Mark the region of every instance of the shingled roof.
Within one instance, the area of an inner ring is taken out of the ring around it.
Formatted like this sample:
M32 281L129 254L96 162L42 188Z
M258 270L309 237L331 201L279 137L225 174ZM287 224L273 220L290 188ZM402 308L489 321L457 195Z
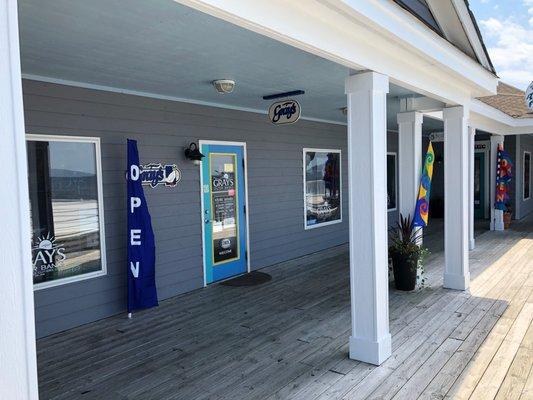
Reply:
M479 100L492 107L497 109L514 118L533 118L533 111L528 110L525 103L525 92L502 82L499 82L497 90L497 95L478 98Z

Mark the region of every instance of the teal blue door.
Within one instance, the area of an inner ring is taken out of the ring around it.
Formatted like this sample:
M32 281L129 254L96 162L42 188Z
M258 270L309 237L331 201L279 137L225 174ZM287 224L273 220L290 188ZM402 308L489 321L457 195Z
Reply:
M485 153L481 152L476 152L474 159L474 215L476 219L483 219L485 215Z
M245 190L244 147L239 145L202 144L200 151L206 156L202 162L202 192L203 200L204 248L205 278L206 284L226 279L247 272L247 248Z

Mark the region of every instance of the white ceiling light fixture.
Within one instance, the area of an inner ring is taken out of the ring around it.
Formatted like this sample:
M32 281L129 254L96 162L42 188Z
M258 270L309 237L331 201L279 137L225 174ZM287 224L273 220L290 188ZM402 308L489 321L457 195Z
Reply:
M232 93L234 89L235 85L235 81L228 79L221 79L217 80L214 80L212 83L218 93L225 94Z

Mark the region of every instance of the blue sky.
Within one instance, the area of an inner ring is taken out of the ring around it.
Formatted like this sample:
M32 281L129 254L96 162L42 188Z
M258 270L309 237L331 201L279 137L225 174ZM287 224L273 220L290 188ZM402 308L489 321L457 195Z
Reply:
M470 6L476 17L492 61L500 78L505 82L524 90L533 79L533 0L469 0Z

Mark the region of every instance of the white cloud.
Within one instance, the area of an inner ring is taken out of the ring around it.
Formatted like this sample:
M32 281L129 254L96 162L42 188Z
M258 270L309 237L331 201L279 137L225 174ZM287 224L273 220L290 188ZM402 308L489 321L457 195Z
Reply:
M533 0L524 0L524 4L527 8L528 6L528 14L532 16L529 20L529 23L530 27L533 27L533 4Z
M490 18L480 22L483 32L487 39L487 43L492 43L488 47L488 51L495 66L497 72L503 81L513 85L524 90L533 79L533 59L531 56L533 53L533 33L532 24L530 27L521 25L512 18L502 20L495 18ZM524 4L533 5L533 0L524 0Z

